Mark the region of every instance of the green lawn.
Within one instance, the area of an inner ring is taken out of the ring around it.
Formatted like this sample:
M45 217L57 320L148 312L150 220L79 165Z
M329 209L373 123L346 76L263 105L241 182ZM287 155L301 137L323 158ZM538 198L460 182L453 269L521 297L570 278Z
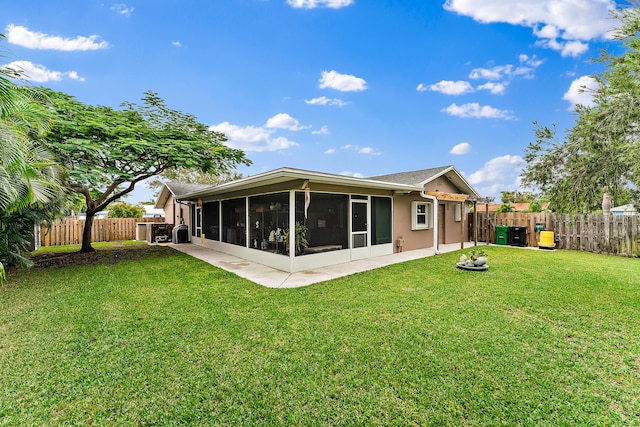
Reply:
M72 267L51 266L10 272L9 283L0 289L0 425L327 425L574 426L640 425L640 260L566 251L549 252L500 247L488 247L490 270L472 273L454 268L460 252L413 261L297 289L266 289L169 248L128 245L129 255L99 251L104 255Z

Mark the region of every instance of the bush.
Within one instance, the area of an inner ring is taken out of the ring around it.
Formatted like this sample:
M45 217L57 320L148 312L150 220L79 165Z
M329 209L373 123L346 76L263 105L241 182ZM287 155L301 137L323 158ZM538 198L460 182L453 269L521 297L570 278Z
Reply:
M138 205L134 205L124 202L119 202L109 206L108 218L142 218L145 212L144 206Z
M504 212L514 212L515 210L515 209L512 205L508 204L503 204L497 208L496 211L497 212L503 213Z

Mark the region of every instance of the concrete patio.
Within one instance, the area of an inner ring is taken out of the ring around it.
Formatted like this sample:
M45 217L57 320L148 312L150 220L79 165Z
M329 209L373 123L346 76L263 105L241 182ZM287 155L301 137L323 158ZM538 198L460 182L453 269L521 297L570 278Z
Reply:
M263 286L271 288L293 288L305 286L385 266L435 255L435 250L431 248L408 251L335 265L316 269L293 273L286 272L197 245L189 243L182 244L168 244L168 246ZM461 249L461 243L439 245L441 253L450 252ZM468 248L474 246L473 242L466 242L463 247Z

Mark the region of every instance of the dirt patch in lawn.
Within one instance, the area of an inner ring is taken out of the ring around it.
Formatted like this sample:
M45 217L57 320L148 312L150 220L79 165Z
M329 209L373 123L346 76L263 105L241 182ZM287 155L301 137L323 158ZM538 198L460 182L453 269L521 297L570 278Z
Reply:
M154 245L123 245L97 249L93 252L84 253L78 252L66 252L33 254L29 257L35 264L33 268L45 268L66 267L107 264L112 265L122 261L137 260L165 253L167 254L174 253L172 249L166 246ZM15 267L10 267L8 273Z

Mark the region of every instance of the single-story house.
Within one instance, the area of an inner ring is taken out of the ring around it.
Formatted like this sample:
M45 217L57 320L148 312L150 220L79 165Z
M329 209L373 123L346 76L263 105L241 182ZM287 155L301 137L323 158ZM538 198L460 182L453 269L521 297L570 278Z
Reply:
M143 204L142 207L143 207L145 211L143 214L143 218L159 218L164 217L165 214L164 209L161 209L157 208L153 205L147 204Z
M615 216L630 215L637 215L637 212L633 204L625 204L627 205L623 205L616 207L614 207L610 209L610 213Z
M162 210L166 222L172 226L183 224L189 226L189 221L191 217L189 213L189 202L183 203L179 201L180 196L208 188L212 187L212 185L169 182L165 182L158 195L156 203L153 208Z
M408 250L433 248L438 251L438 244L462 242L468 233L466 217L467 201L478 198L479 194L452 165L437 168L365 178L360 178L289 168L282 168L180 195L176 190L167 190L173 195L173 199L163 190L155 206L167 208L167 204L181 207L183 220L188 206L190 242L289 272L300 271ZM287 232L298 223L309 245L298 251L289 249Z

